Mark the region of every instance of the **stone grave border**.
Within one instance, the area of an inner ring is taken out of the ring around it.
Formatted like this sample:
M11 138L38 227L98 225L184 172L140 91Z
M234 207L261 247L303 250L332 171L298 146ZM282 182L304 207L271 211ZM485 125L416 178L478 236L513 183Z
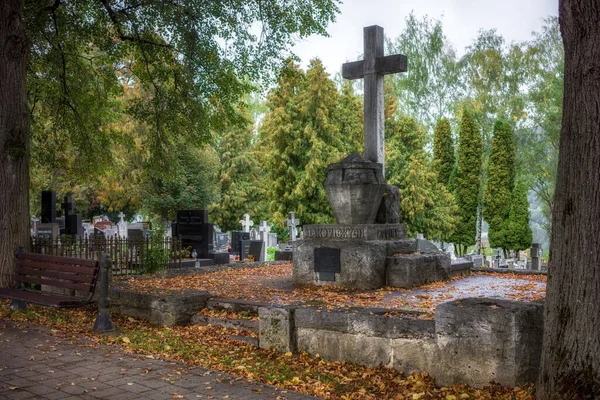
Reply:
M496 384L514 386L535 381L539 370L543 329L543 302L524 302L485 298L467 298L439 304L432 320L413 318L423 312L392 309L368 308L343 308L328 310L324 307L297 305L280 306L235 299L216 298L215 293L208 291L191 291L155 294L132 292L125 283L117 282L111 286L112 311L163 325L214 324L227 326L227 322L195 315L204 308L224 309L237 312L249 311L259 316L258 324L250 323L244 328L259 332L259 342L248 342L263 348L281 351L305 351L312 355L318 354L330 361L347 361L373 367L382 366L395 369L407 374L417 370L426 370L435 378L438 385L468 384L476 388ZM205 267L201 270L186 269L169 271L161 277L212 272L223 268ZM474 268L473 272L495 272L546 275L537 271ZM284 262L259 262L226 266L233 269L279 264Z

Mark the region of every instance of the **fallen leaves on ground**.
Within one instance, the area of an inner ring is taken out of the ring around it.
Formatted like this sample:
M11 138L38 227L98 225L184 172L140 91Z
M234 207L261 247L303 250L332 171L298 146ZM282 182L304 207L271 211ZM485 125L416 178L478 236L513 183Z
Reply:
M0 300L0 320L10 320L44 325L50 327L52 333L69 339L87 337L86 341L77 341L92 347L104 344L120 346L126 353L140 354L144 358L164 357L181 361L191 367L201 366L226 372L234 375L327 399L338 400L364 400L461 399L501 399L532 400L533 386L512 388L492 387L476 389L465 386L457 386L436 388L432 377L426 372L413 374L407 377L392 369L384 368L370 368L347 362L329 362L318 356L312 357L305 353L278 353L272 350L260 349L228 337L237 330L211 326L164 327L129 317L114 315L113 320L120 330L120 335L114 337L98 335L90 331L97 313L94 306L79 309L59 310L31 305L26 312L10 311L9 301Z
M356 290L332 286L325 286L296 288L292 284L292 264L279 264L256 267L236 268L227 268L207 273L170 277L125 277L120 280L134 291L170 294L180 291L203 290L215 292L217 297L280 305L291 304L320 307L329 310L357 307L362 308L385 308L400 312L410 310L422 312L420 318L431 319L436 307L440 303L467 297L485 297L491 288L500 294L492 296L514 300L528 301L539 300L545 296L546 275L525 275L510 273L480 273L473 275L454 277L447 281L429 283L420 287L408 290L386 287L375 290ZM499 284L493 287L472 285L467 288L457 288L454 284L465 278L474 276L484 276L498 278Z

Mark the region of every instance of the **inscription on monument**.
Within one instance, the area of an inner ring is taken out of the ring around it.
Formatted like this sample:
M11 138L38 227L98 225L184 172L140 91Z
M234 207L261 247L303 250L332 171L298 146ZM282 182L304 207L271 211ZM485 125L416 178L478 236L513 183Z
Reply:
M335 281L335 273L340 273L340 249L332 248L316 248L314 251L314 270L318 275L318 279L322 281Z
M305 238L336 238L359 239L365 239L365 228L352 228L332 227L330 228L305 228L304 235Z
M404 238L404 230L399 228L398 225L383 227L370 225L359 227L360 226L328 225L305 225L304 230L304 239L348 239L371 240L391 240Z

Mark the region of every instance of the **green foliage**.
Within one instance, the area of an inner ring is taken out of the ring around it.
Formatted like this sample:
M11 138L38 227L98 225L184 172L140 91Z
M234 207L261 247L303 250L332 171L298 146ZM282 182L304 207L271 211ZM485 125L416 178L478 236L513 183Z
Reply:
M407 73L390 75L389 79L393 82L394 92L399 99L400 112L415 117L419 123L428 128L432 127L439 118L449 114L459 93L459 87L457 62L455 53L444 34L441 21L431 19L426 16L419 20L412 12L406 19L406 27L399 37L387 43L387 50L389 54L401 53L407 55L409 66Z
M490 157L488 165L487 179L483 201L483 216L490 226L488 234L490 246L494 248L502 248L506 250L510 248L507 241L510 235L506 232L515 180L515 151L512 128L507 122L499 120L495 123Z
M171 171L171 175L166 177L159 175L146 175L141 185L142 208L151 215L158 216L162 221L175 220L176 210L197 209L206 209L218 197L218 189L216 172L218 168L218 160L216 152L211 148L207 146L200 148L190 147L185 143L181 143L178 153L177 163Z
M470 112L465 109L462 113L459 130L457 157L456 190L455 195L459 210L458 214L459 220L451 239L454 243L463 247L474 245L476 241L477 210L479 204L480 182L482 159L482 141L479 129L477 128Z
M438 184L432 162L424 149L425 141L425 134L414 118L404 116L397 120L388 122L390 129L386 131L388 137L386 143L386 178L389 184L398 185L400 192L400 209L401 219L407 226L408 233L413 236L417 233L422 233L431 239L447 240L455 225L457 209L454 197L443 185Z
M448 186L450 181L450 177L455 165L454 145L451 132L451 128L449 120L446 118L441 118L438 121L434 130L433 151L433 155L434 163L437 175L437 179L439 183Z
M219 201L212 204L211 209L211 220L224 231L239 229L239 221L246 212L256 221L266 216L267 203L264 185L266 180L260 178L265 174L260 165L261 155L256 145L256 137L254 133L254 125L248 117L245 126L240 127L232 126L223 133L218 140L218 150L220 158L219 181L221 195Z
M269 110L260 128L261 146L265 156L266 169L270 183L269 192L271 213L276 224L282 226L290 211L295 211L298 218L304 223L333 223L333 214L323 185L326 177L328 164L339 161L348 149L352 149L358 133L347 131L359 128L360 115L355 115L356 121L349 121L350 112L342 112L340 105L340 96L333 82L328 76L319 60L312 60L306 74L291 62L281 72L277 87L271 91L268 97L267 104ZM345 101L352 105L356 109L356 101ZM346 132L340 132L343 126Z
M525 181L521 179L516 182L513 192L508 222L508 235L507 248L514 250L525 250L531 247L532 241L532 231L529 225L530 216L529 211L529 204L527 194L527 187Z
M268 247L266 250L266 255L267 261L274 261L275 259L275 252L279 249L276 247Z
M35 190L50 188L66 192L86 185L90 191L107 192L102 177L113 183L130 177L132 170L144 169L143 174L167 182L175 181L174 173L181 175L181 142L190 147L201 147L210 141L213 133L240 122L238 102L254 88L249 82L269 82L293 40L316 34L326 35L325 28L338 11L337 0L288 2L283 0L218 2L191 0L183 2L112 2L108 1L46 2L24 0L22 8L26 33L31 42L27 81L30 110L32 168L41 170L36 173ZM139 206L140 199L119 197L110 207ZM135 162L115 149L140 151L140 162ZM108 196L100 196L93 201L115 200L114 191ZM126 187L118 193L135 193Z
M152 231L150 238L150 245L145 253L141 273L145 274L148 273L154 273L165 269L170 259L169 252L165 247L164 242L164 231L162 227Z

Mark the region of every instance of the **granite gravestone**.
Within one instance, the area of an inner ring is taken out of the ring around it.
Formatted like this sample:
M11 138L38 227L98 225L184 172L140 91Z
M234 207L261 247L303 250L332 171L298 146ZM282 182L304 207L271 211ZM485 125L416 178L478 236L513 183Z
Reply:
M250 240L250 233L248 232L236 231L232 231L231 234L231 249L230 251L232 254L241 255L241 241L244 240Z
M42 191L41 196L41 223L45 224L48 223L56 223L56 193L53 191Z
M208 253L213 251L213 224L208 223L208 210L179 210L177 213L177 233L181 241L183 248L190 247L197 252L198 258L210 258Z
M82 218L80 214L75 214L75 204L73 201L71 196L65 196L64 201L62 205L64 214L65 223L64 230L61 230L61 234L73 235L78 236L83 236L83 231Z
M250 240L241 240L240 243L240 261L243 260L247 259L249 254L251 242L253 242Z
M248 250L248 256L252 257L254 261L259 262L263 262L265 261L264 257L265 251L265 242L264 242L260 240L251 240L250 243Z

